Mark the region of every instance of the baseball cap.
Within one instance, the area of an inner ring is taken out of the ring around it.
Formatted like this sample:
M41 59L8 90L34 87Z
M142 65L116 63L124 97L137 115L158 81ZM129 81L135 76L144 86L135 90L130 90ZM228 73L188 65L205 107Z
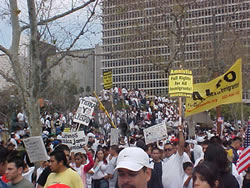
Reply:
M95 137L95 134L94 134L90 132L90 133L87 134L87 137Z
M119 154L117 160L117 164L116 169L122 168L127 169L133 171L138 171L144 167L144 166L148 168L153 168L151 164L149 162L149 157L147 153L142 149L138 147L130 147L123 149Z

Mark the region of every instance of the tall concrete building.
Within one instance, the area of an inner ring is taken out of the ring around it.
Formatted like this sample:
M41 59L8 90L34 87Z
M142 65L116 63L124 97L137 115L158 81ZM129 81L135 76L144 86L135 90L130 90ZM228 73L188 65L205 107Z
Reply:
M66 56L59 65L54 67L51 71L51 76L56 80L69 80L74 81L77 86L78 91L81 87L82 89L82 94L86 95L87 94L92 94L94 90L96 93L100 93L101 89L102 89L101 85L102 81L101 74L101 60L102 56L99 55L102 54L102 48L98 45L94 48L92 48L80 50L73 50L69 52L69 56Z
M207 81L213 77L214 72L222 73L233 63L235 59L241 56L247 62L249 62L250 30L250 4L249 0L185 0L181 1L169 0L103 0L103 58L102 62L103 66L103 71L111 68L113 75L113 84L120 87L124 86L130 89L135 88L139 88L143 89L150 95L165 95L169 92L167 91L168 77L168 71L173 68L183 67L192 70L195 82L200 82ZM250 70L250 65L245 65L246 70Z

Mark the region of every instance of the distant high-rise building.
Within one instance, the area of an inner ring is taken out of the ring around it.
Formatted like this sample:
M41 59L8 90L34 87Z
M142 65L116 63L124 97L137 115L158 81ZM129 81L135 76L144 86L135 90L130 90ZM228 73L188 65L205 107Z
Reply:
M181 64L183 68L191 69L196 82L204 81L213 77L212 73L217 72L219 74L224 71L233 63L236 58L241 56L249 63L250 29L250 4L249 0L185 0L181 1L169 0L104 0L102 5L103 11L103 70L112 69L113 77L113 84L119 87L136 88L143 89L150 95L167 95L168 74L169 68L178 68Z

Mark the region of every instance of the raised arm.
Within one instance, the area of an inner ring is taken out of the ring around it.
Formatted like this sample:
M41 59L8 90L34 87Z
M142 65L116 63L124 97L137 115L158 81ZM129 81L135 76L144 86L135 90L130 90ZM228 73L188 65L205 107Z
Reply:
M184 152L184 147L185 141L183 133L183 126L181 125L178 126L179 135L179 139L178 152L180 156L182 156Z
M88 156L89 163L84 166L84 172L87 173L94 165L94 163L93 158L91 154L88 150L87 146L84 146L84 148L86 152L87 158Z

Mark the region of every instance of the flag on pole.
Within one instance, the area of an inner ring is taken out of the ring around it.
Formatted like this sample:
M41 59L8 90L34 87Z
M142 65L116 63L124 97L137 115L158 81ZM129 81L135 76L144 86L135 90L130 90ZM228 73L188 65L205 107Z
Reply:
M237 163L237 169L239 173L239 174L245 170L250 167L250 124L248 124L248 127L246 131L244 143L244 149L240 155Z

